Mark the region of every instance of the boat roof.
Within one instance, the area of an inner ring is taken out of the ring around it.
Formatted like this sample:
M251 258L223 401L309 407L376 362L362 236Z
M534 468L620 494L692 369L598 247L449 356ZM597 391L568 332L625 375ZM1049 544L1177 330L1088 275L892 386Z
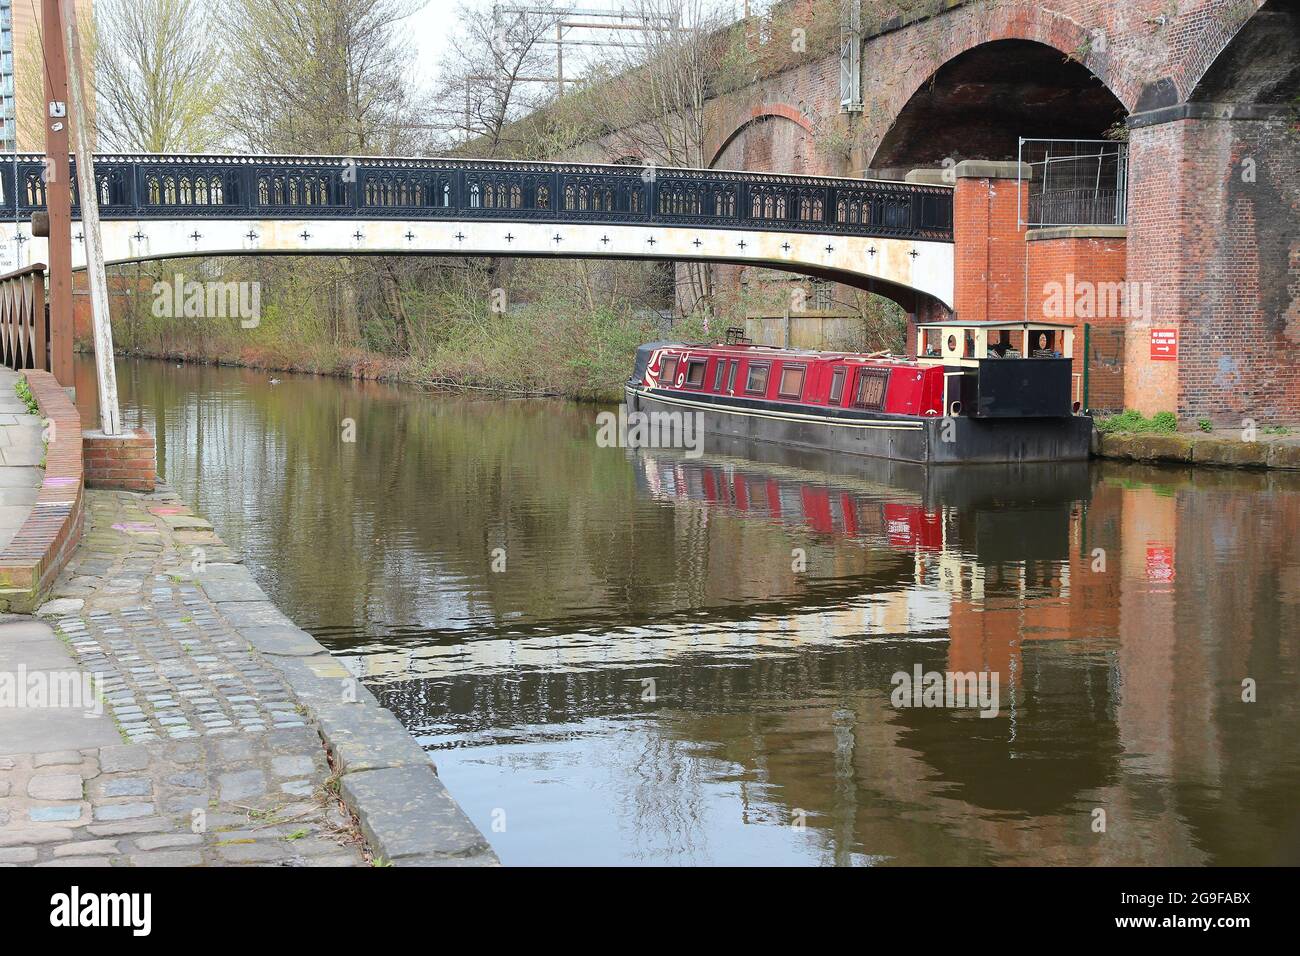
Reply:
M911 360L906 355L862 353L802 349L751 343L695 343L666 342L653 344L657 348L692 351L717 350L726 352L745 351L774 355L823 360L837 360L871 362L871 363L910 364Z
M915 327L919 329L957 328L977 328L999 330L1028 329L1040 328L1047 329L1075 329L1075 323L1068 323L1024 320L1007 322L990 320L972 321L960 321L955 320L919 323Z

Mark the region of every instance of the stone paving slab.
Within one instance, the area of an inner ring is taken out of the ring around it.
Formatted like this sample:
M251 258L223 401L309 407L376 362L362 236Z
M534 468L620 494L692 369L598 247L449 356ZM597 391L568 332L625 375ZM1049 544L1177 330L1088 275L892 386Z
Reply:
M13 620L0 624L0 756L21 752L69 750L119 743L119 731L99 701L85 700L95 691L81 682L77 664L66 646L46 624L15 616ZM30 701L43 706L20 706L9 696L34 685L41 688L66 687L73 681L79 684L67 701ZM97 705L88 711L87 703Z
M362 865L366 862L351 819L337 809L337 800L324 782L329 779L325 756L315 732L304 728L241 737L135 744L0 757L0 866L27 865L47 866L95 864L112 866L273 864L278 865Z
M432 762L402 726L342 664L280 612L215 534L186 519L190 511L164 486L152 496L93 489L86 494L87 527L81 544L39 613L67 643L79 667L97 674L105 708L125 746L68 746L64 754L28 753L0 773L0 847L13 851L14 864L56 865L63 860L102 859L114 865L360 864L372 856L400 865L497 864L495 853L438 780ZM38 782L36 793L52 796L39 806L30 784L37 771L60 777ZM193 832L191 814L203 814L206 829ZM80 775L84 792L75 800L73 775Z

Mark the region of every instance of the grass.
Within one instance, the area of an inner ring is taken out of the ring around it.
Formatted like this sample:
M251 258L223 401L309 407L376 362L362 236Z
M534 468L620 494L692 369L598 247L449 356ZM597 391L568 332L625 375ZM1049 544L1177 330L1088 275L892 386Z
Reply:
M1177 417L1171 412L1158 412L1149 419L1136 410L1128 409L1120 414L1101 419L1096 422L1097 429L1104 433L1172 433L1177 431L1178 425Z
M39 414L39 406L25 379L19 379L14 386L15 392L27 407L30 413L34 415Z

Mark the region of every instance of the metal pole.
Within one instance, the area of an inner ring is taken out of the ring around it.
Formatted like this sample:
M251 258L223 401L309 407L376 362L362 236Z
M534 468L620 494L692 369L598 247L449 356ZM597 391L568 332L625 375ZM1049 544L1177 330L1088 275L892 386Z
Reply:
M90 287L101 428L105 435L114 436L121 433L121 425L115 374L113 345L98 207L98 198L89 125L86 121L85 96L82 80L79 41L73 0L62 0L68 54L68 82L71 98L70 118L76 127L76 153L80 204L88 280Z
M562 21L557 21L556 25L557 75L557 95L561 98L564 94L564 64L563 57L564 29Z
M1083 358L1082 403L1082 409L1085 413L1089 407L1089 372L1091 356L1090 340L1091 336L1091 323L1084 322L1083 338L1084 352Z
M46 180L45 185L46 205L49 217L48 250L48 284L50 324L50 370L61 386L71 389L75 385L72 357L73 322L71 250L71 199L68 119L67 115L68 85L60 0L42 0L42 38L44 63Z

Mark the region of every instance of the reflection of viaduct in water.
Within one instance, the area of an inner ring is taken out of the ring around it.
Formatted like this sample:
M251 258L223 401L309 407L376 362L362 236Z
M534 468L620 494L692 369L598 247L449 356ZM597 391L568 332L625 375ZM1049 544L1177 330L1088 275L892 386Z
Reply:
M583 633L435 649L433 656L373 655L358 660L370 678L405 677L379 692L409 727L510 740L510 727L559 725L643 713L641 680L655 678L659 709L673 714L656 732L689 742L714 741L709 749L782 790L781 803L808 809L816 825L836 831L833 855L852 849L860 832L874 834L865 852L910 859L937 852L975 860L1012 836L995 831L1015 824L993 822L955 849L944 832L1018 814L1060 816L1081 793L1106 786L1118 751L1113 660L1022 654L1023 642L1069 636L1071 591L1091 484L1086 467L964 469L960 478L883 461L841 461L775 447L711 448L709 457L693 460L671 452L635 452L632 462L639 490L671 507L812 533L808 562L817 565L819 542L865 553L875 574L808 591L801 602L776 602L627 633L613 653L608 639L592 642ZM1003 685L1002 714L990 721L945 711L896 711L888 702L891 674L920 663L925 670L997 670ZM888 827L874 819L882 802L910 810ZM871 640L872 635L932 638L945 629L950 640ZM832 476L849 466L853 477Z

